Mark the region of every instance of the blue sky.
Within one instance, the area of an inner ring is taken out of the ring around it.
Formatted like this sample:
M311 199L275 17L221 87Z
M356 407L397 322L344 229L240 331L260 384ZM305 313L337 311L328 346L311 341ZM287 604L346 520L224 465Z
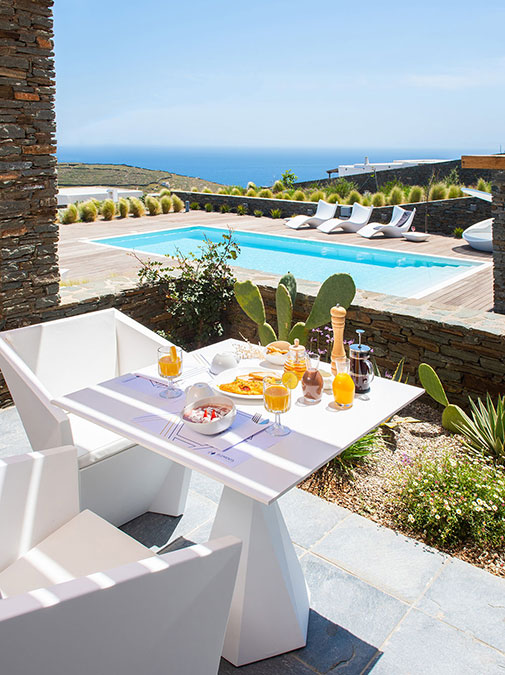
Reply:
M55 13L58 140L61 145L124 145L302 147L477 148L496 152L505 141L505 39L505 0L488 0L484 2L429 0L415 4L407 0L359 1L323 0L313 4L296 0L242 2L197 0L177 4L168 0L55 0Z

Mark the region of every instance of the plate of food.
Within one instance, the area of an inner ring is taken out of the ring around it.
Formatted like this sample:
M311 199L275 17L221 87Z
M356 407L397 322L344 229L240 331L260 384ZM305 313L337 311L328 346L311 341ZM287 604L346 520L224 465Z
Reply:
M286 341L275 341L266 345L264 353L265 359L270 362L276 365L283 365L287 358L288 352L290 347L290 343Z
M263 381L266 377L275 378L280 377L281 373L271 370L251 367L247 368L242 367L224 371L214 378L213 385L221 394L246 400L259 400L263 398Z

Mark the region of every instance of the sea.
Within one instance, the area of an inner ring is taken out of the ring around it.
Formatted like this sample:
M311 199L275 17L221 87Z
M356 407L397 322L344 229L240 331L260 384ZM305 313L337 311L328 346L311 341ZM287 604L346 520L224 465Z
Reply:
M156 169L224 184L245 186L250 180L259 185L271 185L286 170L292 170L300 182L327 178L326 170L337 168L341 164L352 164L363 161L367 155L370 162L389 162L395 159L455 159L464 154L474 154L489 152L489 148L395 148L370 149L364 148L313 148L212 148L180 147L100 146L58 146L57 158L62 162L78 162L98 164L124 164L149 169Z

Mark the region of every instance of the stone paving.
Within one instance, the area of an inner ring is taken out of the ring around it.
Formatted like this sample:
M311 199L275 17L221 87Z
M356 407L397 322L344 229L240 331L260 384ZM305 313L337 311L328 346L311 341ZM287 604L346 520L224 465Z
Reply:
M303 649L237 669L223 660L219 675L302 675L317 674L374 675L494 675L505 671L505 581L471 565L445 555L425 545L303 491L294 489L279 501L311 593L311 612L307 647ZM221 491L220 485L194 472L187 507L183 517L174 518L148 513L123 526L124 530L145 544L166 551L208 540ZM29 446L15 408L0 410L0 456L27 451Z

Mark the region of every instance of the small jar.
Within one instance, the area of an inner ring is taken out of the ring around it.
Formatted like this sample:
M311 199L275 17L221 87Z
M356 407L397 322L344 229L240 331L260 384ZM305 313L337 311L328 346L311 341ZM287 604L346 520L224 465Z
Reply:
M301 380L308 366L308 360L304 346L299 344L299 339L296 338L293 345L290 346L287 358L284 365L284 371L286 372L290 371L295 373L299 381Z

